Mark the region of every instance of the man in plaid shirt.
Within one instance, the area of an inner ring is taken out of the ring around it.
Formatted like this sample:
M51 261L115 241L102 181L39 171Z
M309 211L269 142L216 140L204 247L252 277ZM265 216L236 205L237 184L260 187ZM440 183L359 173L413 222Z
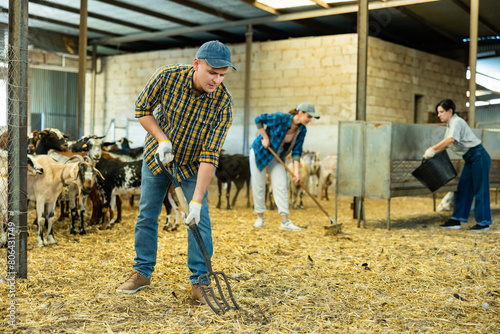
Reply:
M153 75L136 101L135 115L148 133L145 142L144 162L142 169L140 209L135 228L135 245L136 255L133 267L134 271L126 282L116 290L121 293L134 293L149 285L156 261L158 238L158 218L162 208L162 203L171 182L156 163L154 156L158 154L163 164L171 171L170 162L175 159L178 166L178 175L182 189L189 204L189 214L185 222L195 221L198 225L204 242L211 257L213 252L211 225L206 197L208 188L219 160L219 155L233 118L233 100L228 90L222 82L230 67L236 70L231 61L231 53L228 47L218 41L211 41L204 44L199 48L192 65L172 65L159 68ZM208 272L202 254L190 230L188 230L188 267L192 273L189 278L192 285L192 298L206 305L201 289L207 286L198 286L198 277Z

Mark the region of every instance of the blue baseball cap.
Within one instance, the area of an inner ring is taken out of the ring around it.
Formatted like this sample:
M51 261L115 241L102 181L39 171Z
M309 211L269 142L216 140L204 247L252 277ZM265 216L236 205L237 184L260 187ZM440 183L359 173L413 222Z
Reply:
M231 62L231 52L227 46L217 40L213 40L205 43L200 47L196 54L195 58L204 59L210 66L214 68L231 67L235 70L237 70L235 66Z

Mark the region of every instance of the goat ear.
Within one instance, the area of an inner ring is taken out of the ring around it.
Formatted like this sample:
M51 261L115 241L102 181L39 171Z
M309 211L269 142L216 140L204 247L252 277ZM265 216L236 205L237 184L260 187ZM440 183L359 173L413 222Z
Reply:
M66 138L70 138L71 136L71 134L63 134L63 137Z

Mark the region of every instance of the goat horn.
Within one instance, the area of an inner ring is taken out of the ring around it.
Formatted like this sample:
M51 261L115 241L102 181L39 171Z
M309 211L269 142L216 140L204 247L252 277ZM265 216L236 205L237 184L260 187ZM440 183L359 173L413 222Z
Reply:
M78 155L74 155L70 157L66 163L67 163L73 160L77 160L81 163L85 162L84 161L82 156Z
M84 158L84 160L88 162L93 166L95 165L94 161L90 156L86 155L82 157Z
M93 169L96 173L97 174L104 180L105 180L105 179L98 169L97 169L94 167Z

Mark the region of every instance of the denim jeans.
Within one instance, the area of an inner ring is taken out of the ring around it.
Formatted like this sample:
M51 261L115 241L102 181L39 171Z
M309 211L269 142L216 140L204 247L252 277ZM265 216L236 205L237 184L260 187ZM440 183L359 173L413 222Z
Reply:
M473 148L469 149L463 157L465 164L461 173L457 188L455 208L451 219L467 222L470 212L473 199L475 197L475 207L474 209L476 222L480 225L491 225L490 193L489 180L489 174L491 163L491 158L484 148L481 144Z
M151 278L156 263L158 243L158 219L162 209L164 197L171 182L164 173L154 176L143 160L141 183L141 196L139 206L139 212L135 229L135 247L136 253L135 262L133 266L134 270L147 278ZM188 267L192 273L189 278L192 284L197 283L199 276L207 273L206 263L202 254L190 230L188 230L188 257L187 261ZM202 207L200 217L200 221L198 225L202 237L211 258L213 251L213 246L210 220L206 193L202 203ZM186 180L181 181L181 187L188 202L191 200L195 190L197 178L197 173Z

